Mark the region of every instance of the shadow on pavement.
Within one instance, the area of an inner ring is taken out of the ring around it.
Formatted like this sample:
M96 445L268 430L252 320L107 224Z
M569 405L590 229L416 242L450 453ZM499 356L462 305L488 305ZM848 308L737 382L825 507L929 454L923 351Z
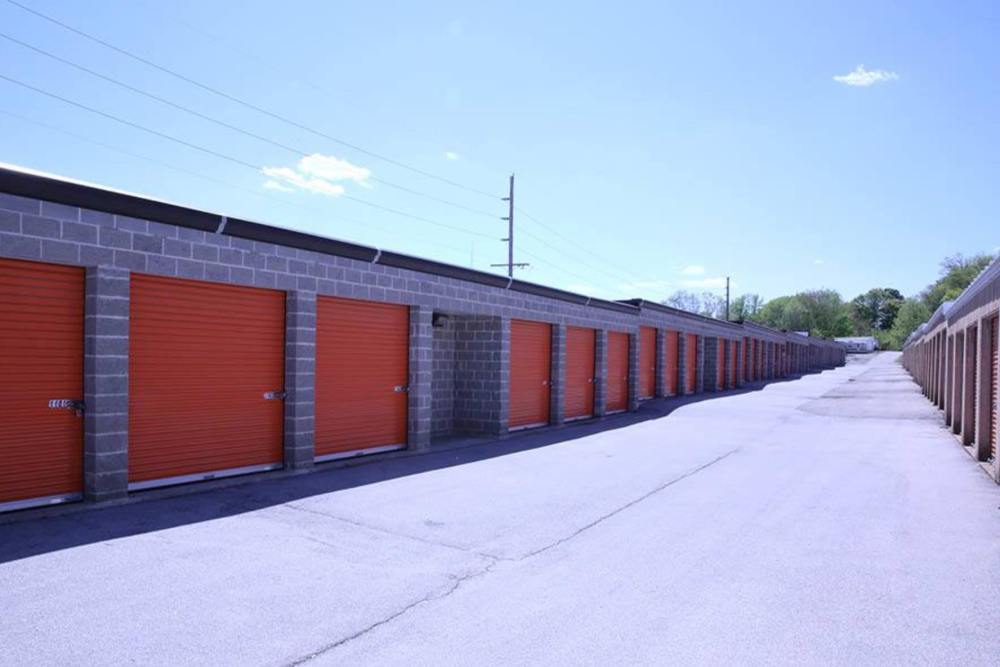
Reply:
M645 401L635 413L625 413L554 427L516 433L503 439L457 438L433 445L428 452L406 452L344 461L339 465L321 465L308 474L267 474L200 483L203 488L194 492L191 485L136 493L125 504L88 509L83 506L26 510L22 520L15 514L10 522L0 524L0 564L69 548L232 516L310 497L429 471L503 456L665 417L680 407L719 397L743 394L763 389L764 384L756 383L735 390ZM767 384L775 384L797 378L784 378Z

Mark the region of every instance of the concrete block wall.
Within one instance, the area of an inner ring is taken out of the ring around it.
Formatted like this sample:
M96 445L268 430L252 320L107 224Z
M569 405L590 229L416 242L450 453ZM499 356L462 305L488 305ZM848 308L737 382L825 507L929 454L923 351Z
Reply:
M86 497L96 501L117 498L127 494L128 422L129 278L134 272L279 290L286 292L285 465L293 470L313 466L315 431L316 301L322 295L404 304L410 307L408 410L408 445L418 450L428 446L433 436L451 432L502 435L507 432L511 317L553 324L553 360L552 423L561 424L565 368L565 326L574 325L597 329L595 415L606 413L607 330L626 331L631 335L629 409L638 407L638 325L649 320L657 329L657 396L665 389L665 330L698 331L697 391L703 391L706 377L704 335L714 327L736 327L729 324L648 312L637 307L603 307L377 263L227 235L221 228L214 231L1 193L0 257L86 266L84 460ZM683 390L685 336L681 335L679 388ZM433 327L434 313L448 314L451 321L443 328Z

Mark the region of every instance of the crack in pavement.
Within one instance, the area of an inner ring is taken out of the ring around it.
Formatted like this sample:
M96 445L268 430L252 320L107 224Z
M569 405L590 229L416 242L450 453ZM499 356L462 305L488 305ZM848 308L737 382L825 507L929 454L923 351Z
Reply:
M405 539L410 539L432 545L450 548L491 560L489 564L477 571L454 578L454 582L442 592L430 593L360 630L287 663L285 667L296 667L313 660L391 622L424 604L445 599L457 591L466 581L487 575L501 562L520 563L573 540L584 533L672 486L705 470L738 452L742 449L737 447L683 474L664 482L640 496L599 517L569 534L545 546L515 558L501 557L448 544L440 543L410 535L402 534L330 514L288 504L294 509L342 521L355 526L370 529Z

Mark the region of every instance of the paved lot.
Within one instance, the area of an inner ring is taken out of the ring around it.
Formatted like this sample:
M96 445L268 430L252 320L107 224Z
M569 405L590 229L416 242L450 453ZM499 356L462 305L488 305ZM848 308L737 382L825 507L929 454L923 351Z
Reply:
M686 405L665 416L663 403L644 406L642 415L603 424L614 428L570 427L559 432L564 441L538 448L553 435L535 435L494 446L473 448L0 527L0 664L430 665L461 664L996 664L1000 650L1000 491L941 426L937 416L889 353L820 375Z

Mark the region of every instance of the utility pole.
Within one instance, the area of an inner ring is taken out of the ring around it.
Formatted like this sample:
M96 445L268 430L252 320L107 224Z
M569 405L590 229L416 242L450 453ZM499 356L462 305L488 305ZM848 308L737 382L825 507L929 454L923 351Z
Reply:
M726 278L726 288L725 311L725 320L729 322L730 316L730 278L728 275Z
M509 196L502 199L508 202L508 216L500 218L508 222L508 237L500 239L508 244L508 259L506 264L490 264L495 267L507 266L508 277L513 278L513 271L515 267L522 268L530 265L527 263L514 263L514 174L511 174L509 181Z

